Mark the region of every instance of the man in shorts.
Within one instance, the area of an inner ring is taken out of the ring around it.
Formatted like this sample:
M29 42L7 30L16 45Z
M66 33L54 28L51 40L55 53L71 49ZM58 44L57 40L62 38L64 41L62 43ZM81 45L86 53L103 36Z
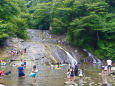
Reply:
M20 77L25 76L24 71L24 65L22 63L21 66L18 67L18 77Z
M75 67L74 71L75 73L75 79L77 79L78 75L79 64L76 64Z
M111 72L112 62L109 58L106 62L107 62L108 70L108 74L112 73Z

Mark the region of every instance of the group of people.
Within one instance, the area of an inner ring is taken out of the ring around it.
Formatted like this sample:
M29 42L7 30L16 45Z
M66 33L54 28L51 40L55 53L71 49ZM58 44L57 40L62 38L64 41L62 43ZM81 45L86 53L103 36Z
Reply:
M67 77L69 82L72 82L70 81L74 82L74 76L76 80L78 76L81 77L85 76L84 75L84 70L83 69L79 69L79 64L75 65L74 69L71 65L67 72ZM102 68L102 75L106 75L106 74L110 75L111 74L112 60L108 59L106 62L106 65L103 65Z
M27 65L26 60L19 59L21 60L21 65L17 68L18 72L18 77L25 77L25 73L26 63ZM11 48L11 54L14 58L14 56L23 55L25 52L26 54L26 48L25 48L22 50L16 49L18 50ZM36 70L36 65L34 65L30 74L31 74L30 77L32 77L32 82L35 82L36 80L36 75L38 72L39 71L36 72L37 68ZM6 73L3 68L1 71L0 69L0 76L9 75L11 74L11 72L9 69ZM15 67L17 66L17 65L15 63L10 66ZM2 60L1 63L3 63ZM5 66L5 65L4 64L4 66Z
M66 43L66 40L56 40L56 44L62 44Z
M111 73L112 62L113 61L109 59L106 61L106 65L103 65L102 68L102 74L106 74L110 75Z
M25 73L24 69L26 68L26 61L24 60L23 62L21 59L21 65L17 68L18 72L18 77L25 77ZM38 72L37 67L36 69L36 65L34 65L30 74L30 77L32 77L32 82L34 83L36 80L36 75ZM0 70L0 76L3 77L5 75L10 75L11 74L11 70L7 70L7 72L3 71L5 70L4 69ZM14 65L14 64L13 63L13 65Z
M81 77L83 77L83 69L79 69L79 64L76 64L74 69L71 65L67 72L67 77L69 82L72 82L70 81L74 82L74 76L76 80L78 76Z
M23 63L21 60L21 66L20 66L16 69L18 69L18 77L25 77L25 73L24 69L26 65L25 60ZM31 78L32 76L32 82L34 83L36 80L36 75L38 72L37 67L36 69L36 65L34 65L32 69L32 71L30 75Z
M26 53L26 48L25 48L22 50L17 49L17 50L13 48L11 48L11 54L13 57L17 55L18 57L19 54L23 55L23 53Z
M4 73L4 72L3 68L1 71L0 69L0 76L7 75L11 74L11 71L10 70Z

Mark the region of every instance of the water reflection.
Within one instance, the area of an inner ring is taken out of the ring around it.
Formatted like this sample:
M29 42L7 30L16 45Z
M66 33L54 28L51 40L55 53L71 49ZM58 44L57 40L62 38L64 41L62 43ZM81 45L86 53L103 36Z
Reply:
M1 69L5 69L7 67L5 66L1 66Z
M110 82L110 76L108 76L104 74L102 74L102 83L103 85L101 86L112 86L112 84Z
M83 86L83 82L84 82L82 77L81 79L80 77L79 82L79 86Z
M18 86L24 86L24 84L25 78L23 77L19 77L18 80Z
M4 79L2 75L0 78L0 84L4 84Z

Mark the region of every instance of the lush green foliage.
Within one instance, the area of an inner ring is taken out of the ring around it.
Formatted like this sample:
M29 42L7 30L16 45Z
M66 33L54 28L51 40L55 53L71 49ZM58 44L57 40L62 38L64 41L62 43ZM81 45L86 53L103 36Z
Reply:
M25 38L23 39L27 38L27 34L26 29L27 25L26 22L26 18L24 18L20 15L24 15L23 14L28 11L25 10L27 10L24 0L9 0L11 1L7 0L0 0L0 42L1 44L3 40L4 42L4 39L14 36L16 37L16 36L21 38Z
M32 16L32 20L34 28L45 29L49 29L50 26L52 28L51 32L55 34L60 34L67 33L66 38L68 42L75 45L86 49L91 52L95 55L101 59L110 58L114 60L115 60L115 18L115 0L30 0L25 0L28 1L28 7Z

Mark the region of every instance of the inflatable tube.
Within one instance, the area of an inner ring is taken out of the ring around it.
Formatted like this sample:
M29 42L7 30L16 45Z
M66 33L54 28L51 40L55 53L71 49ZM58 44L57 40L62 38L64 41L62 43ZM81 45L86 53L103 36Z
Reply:
M60 68L55 68L58 69L62 69Z
M32 73L28 76L33 77L37 74L36 73Z
M63 67L65 66L62 64L58 66Z
M55 69L62 69L57 66L59 65L55 65Z
M7 63L3 62L2 61L1 66L6 66L6 64Z
M36 75L39 71L37 69L35 73L33 73L31 72L29 76L32 77L36 76Z

